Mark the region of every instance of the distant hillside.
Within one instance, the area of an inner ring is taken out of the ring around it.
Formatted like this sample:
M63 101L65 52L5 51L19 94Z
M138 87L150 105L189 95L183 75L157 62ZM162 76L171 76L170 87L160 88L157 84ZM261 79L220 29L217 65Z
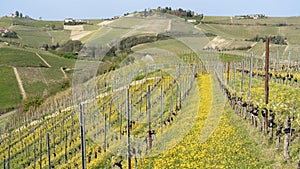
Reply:
M287 45L283 45L285 43L276 44L271 42L271 53L276 53L278 49L281 56L286 58L290 50L295 56L299 52L300 44L300 17L269 17L254 19L242 19L237 17L213 16L205 16L202 21L197 27L207 34L216 35L209 37L211 42L209 47L218 49L223 50L228 50L238 52L254 52L255 56L256 55L262 56L264 52L264 48L263 41L254 42L252 43L245 40L254 39L260 37L270 36L277 37L283 37L277 40L286 40Z

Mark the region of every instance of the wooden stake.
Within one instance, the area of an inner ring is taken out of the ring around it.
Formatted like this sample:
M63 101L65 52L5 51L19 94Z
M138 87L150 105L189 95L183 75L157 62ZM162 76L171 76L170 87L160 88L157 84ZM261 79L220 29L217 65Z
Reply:
M46 136L47 149L48 161L48 169L51 169L51 157L50 154L51 156L50 151L50 145L49 134L47 131Z
M265 63L265 104L268 105L269 99L269 37L266 37L266 46ZM265 131L267 131L268 123L268 111L266 111L265 120Z
M8 169L10 169L10 139L9 137L8 146L8 151L7 164Z
M251 91L252 77L253 62L253 52L251 52L250 57L250 66L249 64L250 68L249 82L248 89L248 98L251 98Z
M84 115L84 104L80 104L80 124L81 140L81 151L82 155L81 153L82 157L82 169L86 169L86 159L85 144L85 133L84 133L85 131L84 126L85 128Z
M127 155L128 169L131 169L131 157L130 148L131 150L130 145L130 104L129 91L129 87L127 87L126 92L126 105L127 121Z
M148 85L148 91L147 96L148 94L147 105L148 121L148 131L149 147L149 151L152 147L152 143L151 132L151 109L150 94L150 85Z

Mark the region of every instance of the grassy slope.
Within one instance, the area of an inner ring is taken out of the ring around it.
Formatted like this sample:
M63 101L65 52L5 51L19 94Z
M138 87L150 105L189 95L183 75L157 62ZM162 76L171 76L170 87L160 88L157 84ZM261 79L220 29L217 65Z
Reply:
M0 110L3 109L10 108L16 106L21 102L22 98L13 70L11 67L1 66L0 67L0 87L1 91L0 104Z
M36 54L34 52L27 50L10 47L2 47L4 48L0 48L0 62L2 65L6 65L20 67L35 67L46 66L46 64L42 62L42 60L38 58Z
M39 96L41 97L53 93L60 91L63 83L64 76L60 69L62 67L73 67L76 60L72 60L59 57L44 51L40 51L33 49L25 49L10 47L2 47L0 50L0 64L7 66L16 66L19 73L25 90L29 98L35 96ZM2 83L0 88L2 92L6 91L11 86L17 86L16 80L12 80L11 83ZM7 95L2 98L8 100L9 106L14 106L17 104L21 103L21 99L17 99L13 102L9 101L11 96ZM47 68L45 63L36 55L36 51L53 67ZM10 77L15 78L14 74L9 74L5 72L1 72L1 77L6 78ZM19 97L19 88L16 95L16 92L11 92L13 96ZM1 105L0 109L8 106Z
M4 17L0 18L0 27L7 27L10 29L14 30L19 35L19 39L10 39L0 38L1 40L8 41L18 42L22 44L23 45L31 46L37 48L44 44L48 44L50 45L58 43L62 43L68 40L70 36L70 31L67 31L63 30L63 21L41 21L22 18L24 19L16 18L15 18Z

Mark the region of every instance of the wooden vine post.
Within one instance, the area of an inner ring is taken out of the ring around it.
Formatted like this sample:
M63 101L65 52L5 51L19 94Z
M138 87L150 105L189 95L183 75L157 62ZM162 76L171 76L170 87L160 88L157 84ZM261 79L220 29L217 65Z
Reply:
M240 92L244 91L243 90L243 86L244 76L244 68L245 64L243 59L242 64L242 74L240 88Z
M50 151L50 139L49 141L50 137L49 139L49 134L47 131L46 135L46 139L47 149L48 163L48 169L51 169L51 157L50 154L51 156Z
M265 63L265 104L267 107L269 100L269 37L266 37L266 46ZM265 113L265 124L264 128L265 126L265 130L267 133L268 121L268 109Z
M130 148L131 150L130 143L130 104L129 91L129 87L127 87L126 92L126 106L127 122L127 157L128 167L126 168L131 169L131 157Z
M251 53L250 56L250 66L249 64L250 68L249 77L248 92L248 98L251 98L251 92L252 78L252 73L253 69L252 71L253 67L253 53Z
M68 136L67 129L65 132L65 156L64 154L65 158L64 156L65 162L66 165L68 159L67 156L67 148Z
M39 154L40 158L39 160L40 164L39 162L40 169L42 169L42 136L40 132L40 150Z
M105 153L107 149L107 125L106 124L107 116L108 115L104 114L104 143L103 148Z
M120 132L119 130L120 134L119 132L120 136L120 141L122 138L122 107L120 103L119 106L119 114L120 112L119 120L120 130L119 128Z
M287 161L291 159L290 153L289 150L290 143L291 137L291 123L290 119L291 120L289 116L286 116L286 119L284 123L284 131L285 133L284 142L283 155L285 160Z
M230 62L227 63L226 77L226 83L228 86L230 79Z
M149 151L152 147L152 140L151 125L151 109L150 94L150 85L148 85L148 89L147 96L148 96L147 101L147 106L148 122L148 133L149 147L148 145L149 149Z
M10 139L9 137L8 146L8 151L7 164L7 168L10 169ZM5 164L5 163L4 162L4 164Z
M234 84L234 91L236 91L236 63L233 64L234 74L234 78L233 76L234 80L233 78Z
M160 91L160 104L161 118L161 131L163 131L163 112L164 114L163 105L163 80L162 71L160 72L161 74L161 78L162 82L161 80Z
M85 127L84 114L84 104L80 104L80 130L81 136L80 134L81 140L81 145L82 161L82 169L86 169L86 159L85 144L85 135L84 130L85 132L84 125Z

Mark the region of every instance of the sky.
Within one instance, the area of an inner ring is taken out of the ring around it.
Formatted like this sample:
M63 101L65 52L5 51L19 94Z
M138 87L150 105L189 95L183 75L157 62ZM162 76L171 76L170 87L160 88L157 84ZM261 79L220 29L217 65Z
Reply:
M110 18L114 16L122 16L124 13L137 11L141 11L147 8L157 8L158 6L165 7L188 9L192 10L198 13L202 13L208 16L230 16L246 14L264 14L268 16L300 16L300 0L1 0L0 5L0 16L8 15L17 11L22 12L24 16L27 15L35 19L41 18L45 20L62 20L65 18L70 17L78 19L95 19Z

